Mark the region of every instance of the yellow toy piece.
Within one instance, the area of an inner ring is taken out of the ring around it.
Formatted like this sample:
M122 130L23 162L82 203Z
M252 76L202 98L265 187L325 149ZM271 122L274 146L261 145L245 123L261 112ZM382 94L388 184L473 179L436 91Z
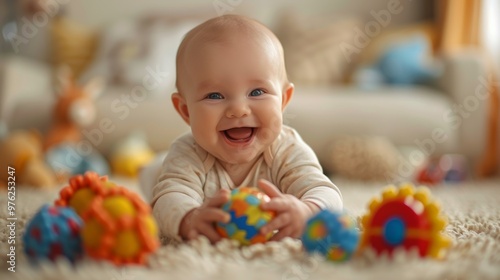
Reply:
M80 217L84 211L85 212L92 201L95 197L104 195L104 194L108 189L116 186L115 184L109 181L106 176L100 176L94 172L87 172L83 175L77 175L69 179L69 185L63 188L60 192L60 198L55 201L55 206L72 207Z
M117 145L112 154L110 160L113 172L120 175L131 177L136 177L141 168L153 160L155 153L149 147L144 136L138 133L134 133L130 135Z
M440 214L440 205L431 198L429 189L423 186L416 189L410 184L404 184L397 188L394 186L388 186L382 193L382 198L373 198L369 204L369 213L363 216L361 222L363 229L361 240L360 249L370 247L380 254L385 252L392 255L394 249L400 247L407 249L417 248L421 257L428 256L440 259L444 257L445 251L451 244L451 239L442 233L447 224L446 218Z

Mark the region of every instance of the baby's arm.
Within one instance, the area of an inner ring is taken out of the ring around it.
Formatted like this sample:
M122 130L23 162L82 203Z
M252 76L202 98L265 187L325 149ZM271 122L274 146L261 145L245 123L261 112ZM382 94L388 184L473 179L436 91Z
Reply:
M151 203L153 208L153 213L158 222L162 234L168 237L177 239L188 238L189 230L185 230L181 231L181 227L190 229L192 224L184 222L189 213L195 213L195 209L202 207L205 196L203 188L205 180L205 173L203 163L189 138L184 137L179 139L172 145L164 162L158 184L153 189L153 198ZM212 216L207 212L203 212L200 218L205 218L205 216ZM226 217L219 214L217 219Z
M285 128L281 138L282 142L273 153L274 157L271 169L271 179L275 184L268 182L260 182L259 185L267 194L271 196L271 201L263 205L262 208L277 211L277 216L270 223L261 229L263 234L276 230L280 230L277 234L273 236L273 240L279 240L287 236L298 238L302 233L307 220L313 215L321 209L328 208L334 210L341 211L343 207L342 198L340 192L336 186L323 174L322 169L316 156L310 147L302 141L300 137L294 130ZM279 189L280 195L274 193Z
M281 135L282 143L274 152L275 156L271 168L271 180L283 193L293 195L304 202L316 204L320 209L329 209L341 211L343 208L342 196L339 190L323 172L322 168L314 152L301 138L296 131L289 128L285 128Z
M322 186L318 186L309 190L301 197L301 201L302 201L316 205L318 209L330 209L335 211L339 211L339 212L343 210L343 203L340 193L330 187Z

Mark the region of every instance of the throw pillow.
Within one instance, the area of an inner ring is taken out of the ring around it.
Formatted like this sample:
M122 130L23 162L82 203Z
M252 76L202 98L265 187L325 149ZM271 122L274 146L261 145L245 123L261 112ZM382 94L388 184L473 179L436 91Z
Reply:
M333 20L329 19L325 20L314 20L303 18L292 12L286 12L281 17L275 31L283 45L287 70L290 80L296 84L332 84L344 82L352 66L342 51L341 44L346 43L352 44L355 34L353 31L359 23L357 19L351 18Z

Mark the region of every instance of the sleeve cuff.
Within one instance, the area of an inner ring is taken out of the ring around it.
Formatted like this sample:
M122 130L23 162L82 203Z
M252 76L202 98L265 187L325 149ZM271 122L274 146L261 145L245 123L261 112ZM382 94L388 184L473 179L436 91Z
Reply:
M309 190L301 197L301 201L306 201L314 203L322 209L328 209L336 211L343 211L343 204L342 199L338 192L333 189L329 187L323 186L319 186Z
M153 214L158 224L161 233L165 236L174 239L178 241L182 241L179 231L180 224L184 216L192 209L200 206L200 204L195 200L181 193L170 193L170 194L161 196L154 205L153 210Z

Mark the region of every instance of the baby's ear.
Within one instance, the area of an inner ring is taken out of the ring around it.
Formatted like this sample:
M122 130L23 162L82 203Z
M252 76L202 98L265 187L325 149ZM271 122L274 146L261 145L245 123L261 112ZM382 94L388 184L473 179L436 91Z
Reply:
M177 92L171 95L171 99L174 107L179 114L188 125L190 125L190 118L188 108L185 100L183 96Z
M294 84L292 83L288 83L284 88L282 96L282 110L283 112L290 101L293 95L294 89Z

